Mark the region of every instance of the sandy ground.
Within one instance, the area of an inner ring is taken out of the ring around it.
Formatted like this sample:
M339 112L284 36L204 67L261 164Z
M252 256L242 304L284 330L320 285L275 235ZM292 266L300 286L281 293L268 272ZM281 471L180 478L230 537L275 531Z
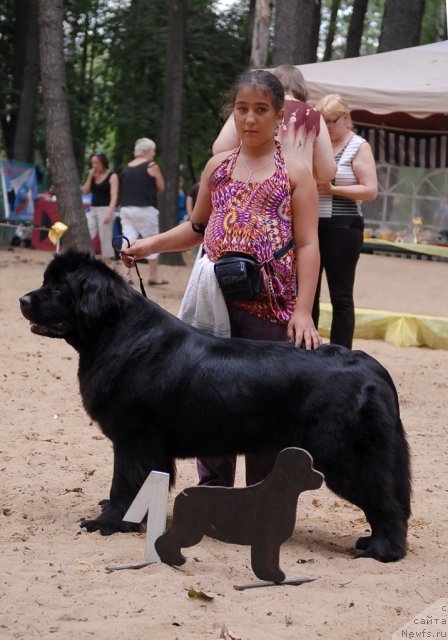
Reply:
M261 640L313 638L382 640L439 598L447 596L448 537L446 509L448 494L447 424L448 352L425 349L400 349L378 341L356 341L355 346L374 356L390 370L398 389L404 421L412 450L414 482L413 513L409 534L409 553L402 562L386 565L370 560L352 560L354 541L367 529L363 514L325 489L301 494L294 536L281 548L281 565L289 578L308 576L317 580L301 586L284 586L238 591L232 587L257 580L251 571L248 547L236 547L205 538L199 546L185 550L188 561L180 570L156 564L137 571L106 572L106 566L141 562L144 552L145 534L121 534L106 537L81 531L78 520L98 513L97 501L108 495L112 461L111 446L84 412L78 392L76 354L64 341L50 340L31 334L19 311L18 297L41 284L42 273L51 254L24 249L9 250L0 247L1 306L1 424L0 466L2 474L1 533L2 562L0 585L0 638L70 638L174 640L230 639ZM355 298L358 306L448 316L446 289L448 264L375 256L361 256ZM152 297L176 314L190 268L161 266L161 275L170 281L170 286L151 289ZM180 461L176 492L197 482L194 461ZM214 597L209 602L187 597L190 587ZM240 484L244 463L239 464Z

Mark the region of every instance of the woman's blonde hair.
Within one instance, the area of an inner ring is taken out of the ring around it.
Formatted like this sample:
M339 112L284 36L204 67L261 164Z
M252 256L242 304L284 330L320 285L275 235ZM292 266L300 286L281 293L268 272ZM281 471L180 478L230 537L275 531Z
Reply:
M350 129L354 129L350 114L350 110L348 104L340 94L328 94L319 100L315 106L317 110L321 112L324 117L333 116L339 117L343 116L347 116L347 125Z

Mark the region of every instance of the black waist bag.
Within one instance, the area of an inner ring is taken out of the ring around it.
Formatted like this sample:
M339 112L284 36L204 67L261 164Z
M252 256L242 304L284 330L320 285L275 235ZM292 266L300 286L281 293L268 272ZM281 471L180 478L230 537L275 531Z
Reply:
M251 300L256 298L260 295L262 281L261 266L253 256L247 254L233 253L221 257L215 262L214 267L215 275L224 297L227 300Z

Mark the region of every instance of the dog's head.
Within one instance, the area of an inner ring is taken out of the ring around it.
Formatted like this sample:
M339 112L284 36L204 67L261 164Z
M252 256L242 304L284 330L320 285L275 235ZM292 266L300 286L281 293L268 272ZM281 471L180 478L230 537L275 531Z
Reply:
M69 250L54 257L45 270L43 284L40 288L26 294L20 298L21 312L30 322L32 332L46 337L64 338L71 342L108 323L119 316L138 294L114 271L88 253Z

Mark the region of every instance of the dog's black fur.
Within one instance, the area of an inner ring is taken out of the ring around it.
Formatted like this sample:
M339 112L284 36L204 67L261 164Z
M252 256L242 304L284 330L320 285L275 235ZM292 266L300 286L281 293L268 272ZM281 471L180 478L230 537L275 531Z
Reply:
M19 299L23 315L31 321L31 330L37 334L64 339L79 352L79 385L85 409L112 442L114 450L114 471L109 501L96 519L83 521L82 527L105 534L136 529L136 525L121 520L151 469L167 472L175 482L175 458L237 454L295 447L307 449L313 457L315 468L324 473L328 487L363 510L371 528L371 535L357 540L358 554L386 562L399 559L406 554L407 521L410 515L410 472L408 447L400 418L397 394L387 370L365 353L327 344L315 351L300 350L288 343L216 338L190 327L132 289L119 275L88 254L69 251L52 259L45 272L43 286Z

